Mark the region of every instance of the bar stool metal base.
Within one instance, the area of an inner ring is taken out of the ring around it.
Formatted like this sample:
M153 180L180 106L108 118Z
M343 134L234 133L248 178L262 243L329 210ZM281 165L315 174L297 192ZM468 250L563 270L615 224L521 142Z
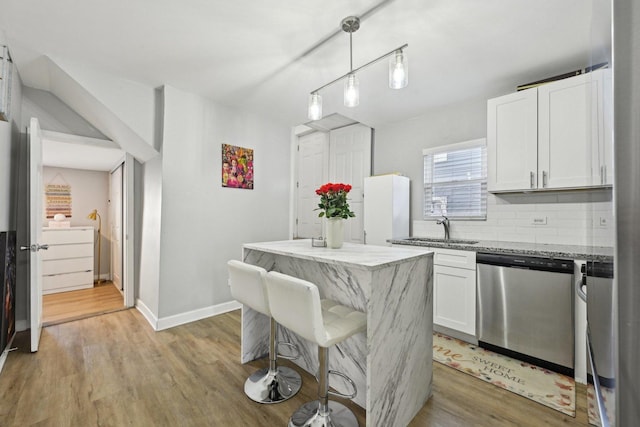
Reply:
M317 400L306 403L302 406L293 414L288 423L288 427L358 427L359 425L355 415L351 410L344 405L336 401L328 400L329 413L324 415L317 413L321 403Z
M253 373L246 381L244 387L245 394L251 399L259 403L269 404L281 402L287 400L295 395L300 390L302 381L300 375L294 370L285 366L278 366L275 370L261 369Z

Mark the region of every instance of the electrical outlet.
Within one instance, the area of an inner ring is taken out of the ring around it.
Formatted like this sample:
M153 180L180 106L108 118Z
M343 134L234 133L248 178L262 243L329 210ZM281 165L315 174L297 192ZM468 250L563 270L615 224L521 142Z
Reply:
M547 225L547 217L545 216L532 216L530 222L533 225Z

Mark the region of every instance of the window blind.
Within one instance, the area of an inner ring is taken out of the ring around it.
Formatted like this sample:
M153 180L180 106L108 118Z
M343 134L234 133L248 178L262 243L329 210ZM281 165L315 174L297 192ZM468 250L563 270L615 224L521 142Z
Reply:
M446 216L450 218L469 219L486 219L487 181L486 146L484 138L466 143L458 144L438 149L424 151L424 219Z

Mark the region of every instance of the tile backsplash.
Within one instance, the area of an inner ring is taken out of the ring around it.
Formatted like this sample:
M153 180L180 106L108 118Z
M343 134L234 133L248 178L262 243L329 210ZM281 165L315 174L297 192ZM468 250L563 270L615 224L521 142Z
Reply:
M612 189L589 190L556 192L488 194L487 203L487 221L450 219L450 238L558 244L597 246L614 246L615 235L612 196ZM435 220L414 220L412 236L417 237L444 237L443 225L436 225Z

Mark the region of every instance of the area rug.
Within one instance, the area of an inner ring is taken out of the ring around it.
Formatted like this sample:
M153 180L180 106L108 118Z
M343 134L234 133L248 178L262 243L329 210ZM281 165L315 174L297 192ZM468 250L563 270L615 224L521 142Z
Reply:
M601 426L595 393L593 384L587 384L587 408L589 424L597 426ZM605 409L606 409L609 423L609 425L614 426L615 424L615 407L614 390L606 387L602 387L602 391Z
M433 359L438 362L517 394L575 418L575 384L574 379L506 356L495 353L442 334L434 333L433 338Z

